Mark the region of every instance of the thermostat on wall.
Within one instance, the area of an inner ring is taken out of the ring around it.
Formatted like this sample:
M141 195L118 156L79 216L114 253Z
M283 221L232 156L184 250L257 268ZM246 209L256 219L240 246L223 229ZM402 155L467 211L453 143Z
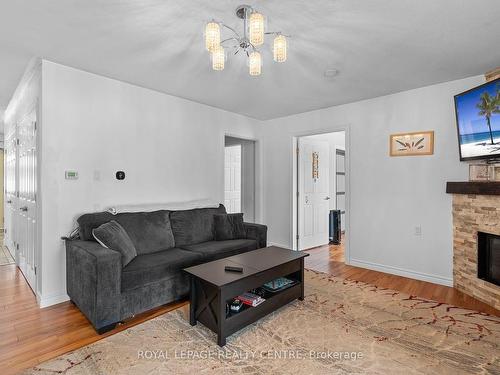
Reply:
M76 171L65 171L65 179L70 180L74 180L78 179L78 172Z

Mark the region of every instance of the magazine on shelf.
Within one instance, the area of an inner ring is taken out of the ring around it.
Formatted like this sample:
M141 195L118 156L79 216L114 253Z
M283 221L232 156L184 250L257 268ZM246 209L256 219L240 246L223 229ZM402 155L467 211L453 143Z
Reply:
M245 304L254 307L265 301L265 299L255 294L247 292L237 297L237 298Z
M286 288L290 286L295 283L295 281L284 277L281 277L264 284L262 287L266 290L267 290L271 292L275 292Z

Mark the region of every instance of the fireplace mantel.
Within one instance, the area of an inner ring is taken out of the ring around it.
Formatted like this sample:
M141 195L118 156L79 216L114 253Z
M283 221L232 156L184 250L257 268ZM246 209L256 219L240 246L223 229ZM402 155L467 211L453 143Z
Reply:
M446 193L455 194L480 195L500 195L500 182L447 182L446 189Z

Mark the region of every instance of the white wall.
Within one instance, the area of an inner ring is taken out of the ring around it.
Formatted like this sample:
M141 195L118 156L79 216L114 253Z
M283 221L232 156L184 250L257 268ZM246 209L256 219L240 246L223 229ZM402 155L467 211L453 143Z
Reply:
M5 110L1 108L0 109L0 147L3 148L4 146L4 116Z
M264 221L269 227L269 238L271 242L288 246L292 246L292 136L338 130L347 127L347 164L350 168L350 222L347 261L351 264L445 284L452 285L452 230L451 197L445 193L446 181L468 179L468 165L459 162L453 100L454 95L484 82L483 75L399 93L387 96L268 121L264 123L262 136L264 140ZM393 133L420 130L435 130L435 152L434 156L408 157L389 157L389 135ZM422 225L422 236L415 236L415 227Z
M60 237L68 234L75 226L75 220L82 213L100 210L116 204L168 202L208 198L223 202L224 188L224 134L228 133L245 138L255 138L258 122L242 116L53 63L44 61L42 71L42 89L43 115L41 129L42 145L41 149L42 233L43 258L42 263L42 299L48 304L66 299L65 266L65 249ZM65 170L79 171L79 180L65 180ZM115 180L116 170L126 171L125 181ZM100 180L94 180L94 173L100 173Z

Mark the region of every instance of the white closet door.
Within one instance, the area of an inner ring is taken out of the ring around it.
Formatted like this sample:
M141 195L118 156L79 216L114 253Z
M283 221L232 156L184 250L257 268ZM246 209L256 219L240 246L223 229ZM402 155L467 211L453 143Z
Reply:
M14 255L16 252L16 237L17 203L17 182L16 178L17 174L17 145L16 126L11 126L6 128L4 143L5 147L4 162L4 184L5 188L4 223L5 235L4 239L5 245L9 247L10 252Z
M36 141L37 125L36 111L34 110L18 123L18 164L17 168L18 174L18 190L17 215L17 228L16 235L18 247L19 261L19 266L33 290L35 290L36 274L35 268L36 264L36 244L37 227L36 223L37 219L36 205L37 193L37 152Z
M241 145L225 146L225 206L228 213L241 213L241 152L242 148Z

